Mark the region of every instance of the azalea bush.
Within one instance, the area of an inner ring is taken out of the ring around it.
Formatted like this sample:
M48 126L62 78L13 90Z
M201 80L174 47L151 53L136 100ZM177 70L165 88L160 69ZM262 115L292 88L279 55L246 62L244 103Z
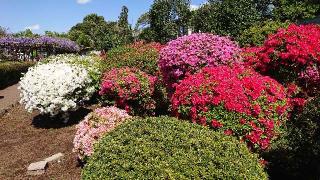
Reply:
M262 73L271 76L280 82L285 83L295 83L304 89L309 95L319 91L320 75L320 33L320 26L316 25L299 25L292 24L286 29L281 29L276 33L269 36L262 46L245 49L246 60L247 64L253 67Z
M128 112L133 115L153 115L156 108L156 103L153 97L157 78L153 76L147 74L135 68L123 67L125 68L115 68L105 73L102 81L101 86L99 93L103 98L105 103L114 105L120 108L124 108Z
M168 86L169 90L173 88L173 84L178 82L184 78L188 74L192 74L196 72L202 68L206 66L212 66L214 67L222 65L228 65L241 62L239 56L240 49L237 44L226 37L221 37L216 35L203 33L199 33L181 37L175 40L169 42L166 47L162 49L160 53L159 66L165 82Z
M141 41L132 44L115 48L111 49L107 54L106 63L108 68L111 69L115 67L117 68L124 67L132 67L137 68L143 71L152 75L154 75L158 72L158 68L157 63L159 55L159 50L162 49L162 45L158 43L152 42L154 43L145 43Z
M91 95L96 91L92 84L92 80L87 70L79 65L74 65L63 62L50 62L46 64L39 64L33 67L29 68L28 72L21 79L19 88L21 93L21 98L20 102L23 103L28 111L39 110L43 114L49 114L53 116L58 114L63 113L77 109L82 102L90 99Z
M84 168L82 172L82 179L111 179L115 178L124 179L251 179L259 179L264 180L268 178L256 154L251 153L245 145L232 137L225 136L220 133L211 131L207 128L197 125L180 121L174 118L168 117L149 118L143 119L139 118L122 124L111 132L103 136L96 146L93 154Z
M250 69L238 66L233 67L223 66L212 68L205 68L200 72L181 81L172 97L172 108L175 116L184 119L190 119L192 122L211 127L228 135L238 136L240 140L248 143L249 147L260 150L266 149L274 138L281 133L281 125L287 120L290 107L290 101L286 96L286 92L284 87L276 81L266 76L263 76Z
M81 56L74 54L64 54L62 55L50 56L43 61L43 63L54 62L62 62L70 64L78 65L86 69L92 81L92 83L98 90L100 83L101 77L105 67L103 60L99 58L100 57L94 55L86 56L83 55Z
M74 145L73 152L77 153L80 160L86 161L87 158L91 156L94 151L94 144L104 135L112 130L120 124L127 120L131 118L125 111L112 106L110 107L104 107L96 109L91 113L87 115L83 121L82 121L76 126L77 130L73 143Z

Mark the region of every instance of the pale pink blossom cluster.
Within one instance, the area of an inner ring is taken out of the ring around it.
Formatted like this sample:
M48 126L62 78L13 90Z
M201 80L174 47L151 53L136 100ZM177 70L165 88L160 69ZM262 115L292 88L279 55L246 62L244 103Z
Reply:
M222 65L228 65L241 62L239 55L241 49L237 44L227 37L223 37L216 35L205 33L197 33L190 35L181 37L175 40L170 41L167 46L162 49L160 53L159 65L163 76L165 81L170 89L172 85L182 79L188 74L192 74L196 72L205 66L214 67Z
M91 156L94 151L94 144L104 135L112 130L120 124L131 117L127 113L125 110L122 110L113 106L109 107L105 107L96 109L95 111L86 116L84 120L77 125L77 131L73 142L74 144L73 152L78 154L79 159L83 160L87 157Z

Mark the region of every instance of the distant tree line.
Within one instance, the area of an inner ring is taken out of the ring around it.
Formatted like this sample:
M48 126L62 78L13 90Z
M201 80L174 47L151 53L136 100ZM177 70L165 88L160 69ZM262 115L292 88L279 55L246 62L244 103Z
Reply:
M103 16L95 14L90 14L84 17L83 21L74 26L66 33L61 33L49 31L45 31L45 35L52 37L68 38L76 42L84 48L100 50L108 50L114 47L130 43L136 40L153 41L165 43L180 36L186 35L190 29L194 32L208 32L221 35L227 35L239 41L246 38L243 34L252 36L252 32L247 32L251 29L260 30L260 26L267 29L271 24L273 28L285 26L289 22L297 22L301 20L314 18L320 14L320 0L209 0L197 9L190 9L190 0L154 0L148 12L143 13L137 21L133 29L128 22L128 15L129 9L124 5L117 21L106 21ZM28 29L11 35L17 37L36 37L40 35L34 33ZM0 27L0 37L8 34L7 29Z

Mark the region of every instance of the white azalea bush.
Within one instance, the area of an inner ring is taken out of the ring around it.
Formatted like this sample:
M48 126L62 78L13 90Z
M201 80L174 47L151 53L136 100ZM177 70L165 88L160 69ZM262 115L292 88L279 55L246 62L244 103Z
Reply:
M99 88L101 77L104 70L104 63L102 59L100 57L91 55L92 56L81 56L73 54L59 54L61 55L51 56L47 58L42 63L63 62L70 64L80 65L81 66L87 70L89 74L91 79L92 79L93 83L97 89Z
M21 79L19 88L21 93L21 98L20 103L25 104L25 108L30 112L34 110L39 110L41 114L49 114L53 116L61 113L63 114L69 111L76 110L82 102L90 99L95 90L92 80L87 70L80 65L70 64L63 61L54 61L43 64L39 64L34 67L29 68L28 72Z

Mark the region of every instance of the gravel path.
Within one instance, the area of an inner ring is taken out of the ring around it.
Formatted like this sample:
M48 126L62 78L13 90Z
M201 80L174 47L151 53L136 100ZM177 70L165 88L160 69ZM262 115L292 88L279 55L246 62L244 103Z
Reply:
M15 84L15 85L5 88L7 89L0 90L0 116L1 116L9 109L19 101L20 97L18 88L18 84Z

